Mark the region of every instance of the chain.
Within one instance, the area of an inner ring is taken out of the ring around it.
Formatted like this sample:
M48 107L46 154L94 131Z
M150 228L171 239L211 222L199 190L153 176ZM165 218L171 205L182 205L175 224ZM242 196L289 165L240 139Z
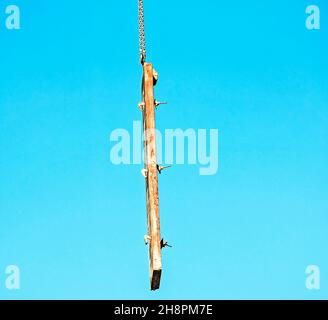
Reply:
M145 62L146 58L146 41L145 36L144 17L144 11L143 0L138 0L139 21L139 44L140 60L142 64Z

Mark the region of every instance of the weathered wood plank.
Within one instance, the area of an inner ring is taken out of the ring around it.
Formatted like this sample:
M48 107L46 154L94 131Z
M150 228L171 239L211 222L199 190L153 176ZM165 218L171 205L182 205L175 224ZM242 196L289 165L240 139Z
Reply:
M149 246L149 259L150 277L151 289L154 290L159 289L162 269L162 260L160 240L161 240L160 233L159 203L158 190L158 178L156 152L155 112L154 101L154 70L151 63L145 63L143 67L144 77L143 82L144 86L143 91L145 104L143 112L144 134L144 155L145 167L148 172L146 182L146 196L147 212L148 234L151 238Z

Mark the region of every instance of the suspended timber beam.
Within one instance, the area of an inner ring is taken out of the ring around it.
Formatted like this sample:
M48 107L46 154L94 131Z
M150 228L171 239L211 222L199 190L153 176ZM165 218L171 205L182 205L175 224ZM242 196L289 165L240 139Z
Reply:
M158 180L156 143L155 120L155 111L154 86L157 80L157 75L151 63L143 63L143 80L142 84L143 98L144 103L143 108L143 119L144 141L144 155L145 169L147 170L146 185L146 202L147 212L148 234L150 238L149 245L149 260L150 282L151 290L159 290L162 268L161 240L160 233L159 200L158 193Z

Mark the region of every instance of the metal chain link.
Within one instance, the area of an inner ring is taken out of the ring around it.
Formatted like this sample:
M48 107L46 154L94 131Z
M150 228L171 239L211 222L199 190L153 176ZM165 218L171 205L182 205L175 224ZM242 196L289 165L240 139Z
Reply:
M139 45L140 59L142 64L145 62L146 58L146 41L145 36L144 17L144 11L143 0L138 0L139 21Z

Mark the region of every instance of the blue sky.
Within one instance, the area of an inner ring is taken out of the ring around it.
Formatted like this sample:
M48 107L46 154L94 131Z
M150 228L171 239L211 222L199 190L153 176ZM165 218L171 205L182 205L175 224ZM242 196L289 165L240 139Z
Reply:
M328 298L327 216L328 210L328 85L327 2L322 0L310 1L297 0L233 1L145 1L148 60L153 62L161 78L155 91L159 99L171 102L157 113L157 128L217 128L219 132L219 172L213 176L200 176L197 166L179 165L160 177L160 208L162 233L175 247L163 252L163 271L161 289L155 292L149 290L147 251L143 242L146 226L144 182L140 174L141 165L113 166L109 160L111 131L119 127L132 131L132 122L140 119L139 103L141 69L138 62L137 1L68 1L14 0L21 10L21 31L6 31L4 8L14 1L4 0L0 2L0 129L0 298L9 299L311 299ZM17 264L21 271L21 290L9 291L4 287L6 265ZM311 264L319 265L321 272L321 291L308 291L305 286L305 268ZM321 8L321 30L309 31L305 28L305 8L312 3Z

